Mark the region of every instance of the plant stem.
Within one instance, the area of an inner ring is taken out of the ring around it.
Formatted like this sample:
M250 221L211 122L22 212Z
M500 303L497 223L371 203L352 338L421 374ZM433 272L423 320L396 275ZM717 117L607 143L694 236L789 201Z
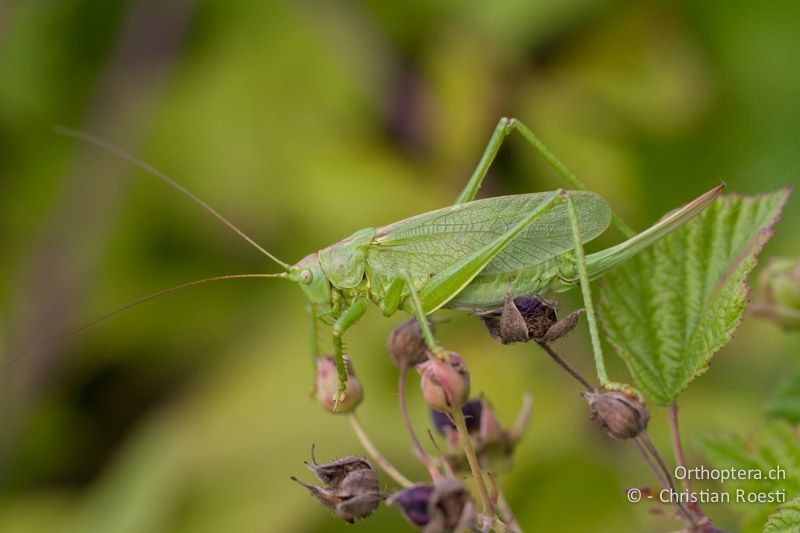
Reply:
M452 478L456 478L456 473L451 464L445 453L441 450L430 429L428 429L427 433L435 449L439 455L442 466L445 472L445 475Z
M644 447L642 443L637 438L632 439L638 450L656 476L662 488L669 489L668 481L664 478L663 473L654 462L649 453Z
M452 419L456 427L467 459L473 476L477 484L482 504L482 512L484 519L493 523L496 519L494 507L482 475L481 469L471 441L464 416L461 408L457 408L450 413Z
M667 409L669 428L671 434L673 450L677 465L686 468L686 463L679 429L678 412L678 408L677 401L671 405ZM691 488L688 476L684 476L681 481L682 487L689 492Z
M381 455L368 437L355 413L351 413L347 415L350 423L357 437L367 452L378 465L393 479L399 484L405 488L413 486L413 483L396 469L386 458Z
M576 210L571 198L568 193L564 191L562 195L566 200L575 247L576 262L579 275L581 289L588 322L598 377L601 386L606 386L609 382L605 368L602 347L600 342L598 326L596 321L588 275L586 268L584 254Z
M550 347L548 343L536 341L539 346L559 365L581 384L587 391L591 391L593 389L589 382L573 368Z
M677 465L686 468L686 462L679 428L678 407L677 401L668 407L667 413L668 417L669 427L672 439L673 451ZM698 502L689 502L688 507L700 518L704 518L705 516ZM689 476L682 476L681 483L684 490L688 492L692 492Z
M399 376L398 391L401 413L405 427L410 435L418 457L425 466L434 482L442 475L434 464L430 457L422 446L416 434L408 412L406 394L408 365L404 364L400 368Z
M505 524L509 531L523 533L510 506L505 498L503 493L498 486L498 497L497 504L501 515Z
M677 492L674 484L672 475L660 454L653 444L646 431L643 431L637 438L652 457L661 470L667 482L669 488L673 493ZM681 501L677 501L676 504L693 531L698 524L695 515L689 511Z

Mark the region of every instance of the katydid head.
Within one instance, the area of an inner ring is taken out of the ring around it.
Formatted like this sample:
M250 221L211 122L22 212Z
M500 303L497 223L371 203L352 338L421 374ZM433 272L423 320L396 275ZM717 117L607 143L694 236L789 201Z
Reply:
M289 268L288 275L288 279L298 283L312 304L322 305L330 303L331 297L331 285L324 271L320 262L318 253L311 253L293 266Z

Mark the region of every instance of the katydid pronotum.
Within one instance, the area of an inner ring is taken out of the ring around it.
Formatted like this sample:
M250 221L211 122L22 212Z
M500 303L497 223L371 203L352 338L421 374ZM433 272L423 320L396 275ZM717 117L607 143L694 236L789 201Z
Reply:
M707 206L720 192L722 185L710 190L637 235L612 214L607 203L597 194L586 191L584 185L557 159L525 125L515 119L502 118L498 124L472 176L452 206L419 215L379 228L366 228L291 265L275 257L195 195L157 169L101 139L79 131L62 128L58 132L98 145L137 165L196 202L283 269L282 273L221 276L189 282L148 295L108 314L56 342L65 340L138 304L182 288L232 278L283 278L299 284L308 299L308 314L315 332L318 321L330 326L339 381L336 403L344 399L347 378L342 337L366 312L371 301L388 317L402 309L417 318L432 356L442 353L428 324L427 316L442 308L477 313L503 304L509 292L514 296L535 295L550 291L559 292L581 284L586 300L588 283L680 226ZM516 129L555 169L579 190L532 193L475 200L476 195L505 137ZM615 246L589 255L583 255L583 244L600 235L613 221L629 239ZM315 333L310 347L314 356L320 355ZM591 304L586 301L588 317Z

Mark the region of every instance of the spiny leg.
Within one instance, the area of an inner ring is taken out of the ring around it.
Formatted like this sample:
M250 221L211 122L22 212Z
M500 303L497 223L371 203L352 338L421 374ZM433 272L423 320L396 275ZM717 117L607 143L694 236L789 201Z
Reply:
M578 190L587 190L585 184L579 179L544 144L525 124L515 118L502 117L499 121L477 166L464 189L456 200L456 205L474 200L483 181L504 140L512 131L517 130L527 142L531 144L536 151L540 153L551 166ZM612 213L612 220L619 230L629 239L636 233L617 216Z
M434 354L442 353L443 349L436 341L426 315L418 294L412 282L408 273L403 273L402 278L409 290L409 294L413 311L418 323L428 349Z
M588 274L585 263L585 257L580 234L579 223L576 210L569 194L565 190L562 194L566 201L575 247L575 252L577 267L587 320L589 326L590 334L598 377L602 387L609 383L605 368L602 347L600 343L599 332L595 316Z
M332 328L333 343L335 354L335 361L338 375L339 385L338 390L334 399L334 410L338 409L338 404L344 399L347 377L347 370L344 359L344 347L342 341L342 336L344 332L358 322L362 316L366 313L368 306L366 299L359 299L354 301L340 316L335 322Z

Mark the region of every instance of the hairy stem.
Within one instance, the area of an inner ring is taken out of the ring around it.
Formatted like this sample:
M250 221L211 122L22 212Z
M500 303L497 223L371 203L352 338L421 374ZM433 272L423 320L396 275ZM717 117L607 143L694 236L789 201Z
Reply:
M485 520L494 522L496 518L495 510L483 477L480 466L471 441L464 416L460 408L456 408L450 415L456 427L467 459L473 476L477 484L482 504L482 512Z
M364 448L371 457L387 474L399 484L405 488L411 487L413 483L396 469L386 458L381 455L368 437L355 413L349 413L348 418L352 428Z
M408 365L402 364L400 368L398 388L398 393L401 412L404 424L411 438L418 457L425 466L433 480L437 479L442 475L423 447L416 434L408 412L406 395L407 381Z

